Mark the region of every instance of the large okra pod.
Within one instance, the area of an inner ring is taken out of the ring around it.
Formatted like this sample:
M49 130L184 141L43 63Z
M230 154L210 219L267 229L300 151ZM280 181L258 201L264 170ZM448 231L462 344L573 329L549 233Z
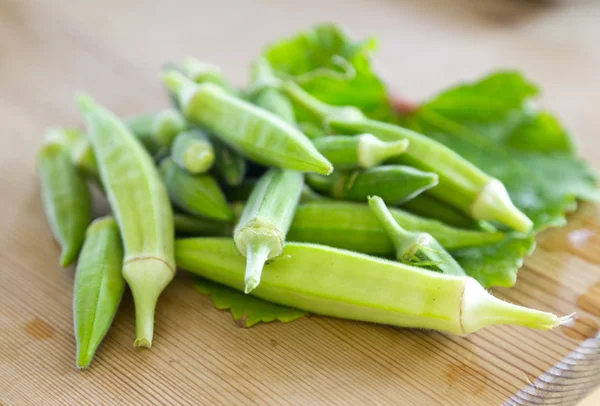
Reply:
M409 146L406 152L394 160L427 171L439 174L439 185L430 192L434 196L456 207L476 219L481 220L498 221L518 231L529 232L533 225L532 221L513 204L503 184L498 180L486 174L445 145L423 135L397 125L378 121L366 118L358 109L350 107L339 107L328 105L316 99L292 82L286 82L284 88L291 99L323 121L331 130L350 134L371 133L383 141L409 140Z
M363 170L357 170L348 172L338 171L327 177L321 175L307 174L307 184L316 191L339 200L365 201L369 195L380 195L387 204L398 204L408 200L437 185L439 177L434 173L421 171L412 167L397 165L386 165Z
M39 173L41 181L41 191L44 210L51 229L61 248L59 263L63 268L71 265L76 258L84 241L85 231L90 221L91 215L91 201L88 187L84 179L73 164L70 153L64 145L52 142L45 142L37 156Z
M215 155L215 159L212 173L213 172L225 185L232 186L237 186L244 180L247 170L247 164L244 158L234 150L215 137L212 137L211 139Z
M378 165L387 160L400 155L405 152L408 147L409 142L406 140L401 140L386 142L380 140L371 134L361 134L352 136L342 136L338 135L326 136L314 139L313 143L318 150L333 164L336 169L343 168L349 169L356 168L369 168Z
M74 285L73 310L74 329L77 347L76 352L76 368L87 368L110 326L118 308L124 290L125 282L122 275L123 250L118 227L113 218L105 217L94 221L87 229L85 241L77 266Z
M459 264L452 257L430 234L422 232L411 232L402 228L396 221L382 199L379 196L369 197L369 206L394 244L396 251L396 257L398 261L411 265L422 267L450 275L465 276L466 274Z
M174 232L172 211L167 192L151 157L131 131L112 113L98 105L87 96L80 95L77 100L80 109L85 118L88 135L91 141L98 164L100 175L110 206L119 226L125 253L122 273L130 288L135 302L136 318L136 335L135 346L150 347L152 343L155 307L160 294L173 278L175 270L173 251Z
M174 162L187 171L192 174L200 174L208 171L213 165L215 156L213 148L207 136L200 130L194 129L179 133L175 138L171 146L171 156Z
M181 209L189 213L199 216L203 216L224 221L229 221L233 219L233 215L218 184L212 176L208 174L194 175L190 174L175 164L172 160L167 158L162 161L160 165L160 171L170 197L174 204Z
M265 261L281 255L287 233L298 202L303 183L303 176L300 172L283 170L272 168L262 177L254 188L238 222L233 234L236 247L239 253L246 257L245 292L248 293L258 286Z
M334 201L316 201L299 205L287 237L289 241L309 242L347 249L368 254L388 256L395 254L396 250L391 240L376 217L366 204ZM492 244L500 241L504 238L504 234L499 232L487 232L458 229L444 224L438 221L422 218L399 209L389 209L395 221L406 230L416 232L425 232L431 235L447 250Z
M400 263L324 246L298 243L287 243L281 256L266 265L260 285L253 291L253 295L266 300L321 315L407 327L434 329L462 335L470 333L490 325L501 324L513 324L539 329L550 329L567 321L569 317L558 317L550 313L527 308L508 303L492 296L475 279L438 273ZM178 266L193 273L238 290L244 290L245 260L236 255L230 239L198 238L176 241L176 258Z
M177 134L187 129L187 124L184 118L178 110L174 109L166 109L158 112L146 113L131 117L126 119L126 123L129 128L142 142L148 151L154 155L168 151L172 142Z
M261 164L306 172L329 174L333 169L331 163L319 153L308 138L294 126L271 113L253 105L228 93L217 85L210 83L196 84L183 75L175 71L169 71L164 76L164 81L167 86L179 99L185 115L191 122L206 128L232 147Z

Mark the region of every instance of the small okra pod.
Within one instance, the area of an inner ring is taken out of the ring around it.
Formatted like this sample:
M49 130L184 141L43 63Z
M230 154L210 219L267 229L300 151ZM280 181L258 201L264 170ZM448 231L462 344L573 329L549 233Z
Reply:
M162 161L160 165L160 173L168 191L170 197L174 204L181 209L193 215L202 216L223 221L232 221L233 215L218 184L212 176L208 174L193 175L187 172L174 163L172 159L168 158Z
M389 159L400 155L405 152L409 144L408 140L401 140L386 142L380 140L371 134L366 133L353 136L334 135L321 137L313 140L313 144L326 158L330 160L336 169L341 168L349 169L358 168L369 168L379 165Z
M188 172L192 174L198 174L206 172L213 166L215 155L212 145L207 136L201 131L197 129L193 129L179 133L174 140L171 146L171 157L175 163Z
M174 226L176 234L181 234L193 236L232 236L232 226L230 223L192 216L180 213L174 213Z
M229 145L260 164L307 172L329 174L333 169L331 163L319 153L308 138L294 126L270 112L253 105L228 93L217 85L210 83L196 84L179 72L170 71L164 74L163 79L169 90L178 96L184 113L188 120L207 129Z
M37 155L38 167L40 177L43 206L49 224L54 236L61 246L61 253L59 261L60 266L65 267L71 265L76 258L83 244L85 236L85 231L91 219L91 200L88 185L73 163L71 158L70 151L63 145L53 142L45 142Z
M486 231L496 231L496 228L486 221L473 219L464 213L456 209L425 193L403 203L401 208L423 217L438 220L450 226L466 229L480 229Z
M499 324L511 324L546 330L561 325L569 320L570 316L558 317L553 314L511 304L492 296L473 278L461 276L447 275L400 263L325 246L297 243L287 243L280 257L266 264L261 283L252 293L256 297L316 314L403 327L433 329L461 335L468 334L487 326ZM244 287L245 260L236 254L230 238L193 238L176 241L176 258L178 266L200 276L241 291Z
M327 177L311 174L307 175L307 184L316 191L339 200L365 201L369 195L380 195L387 204L400 204L437 185L439 177L434 173L421 171L408 166L394 165L386 165L348 172L338 171Z
M94 355L109 328L116 313L124 290L125 284L122 274L123 250L118 227L115 221L111 216L97 219L88 227L84 244L77 265L74 284L73 309L74 328L76 341L76 368L87 368L91 362Z
M399 157L394 159L395 162L407 164L423 170L436 173L439 177L439 185L430 192L435 197L456 207L475 219L500 222L518 231L529 232L533 226L533 222L513 204L504 185L497 179L491 177L448 147L426 136L394 124L368 119L357 108L333 106L324 103L313 97L292 81L284 83L283 88L291 100L324 122L330 130L350 134L370 133L383 141L393 141L406 139L410 142L407 151Z
M51 142L58 143L66 147L70 153L73 162L77 168L83 172L86 176L97 179L99 175L96 161L89 140L83 131L77 129L61 128L52 128L46 131L45 138L45 142Z
M369 206L392 241L396 250L396 257L398 261L411 265L417 266L444 273L445 274L459 276L465 276L466 274L459 264L453 258L430 234L422 232L411 232L404 229L398 224L387 207L384 201L378 196L368 198Z
M213 167L213 172L220 180L223 184L230 186L235 186L240 185L246 176L247 166L246 160L239 154L237 152L215 137L210 137L215 155L215 159Z
M288 98L278 89L272 85L278 80L274 74L267 60L261 57L254 61L251 67L251 74L252 82L251 86L254 94L253 102L258 106L269 111L288 123L296 126L296 122L293 107Z
M119 226L124 250L123 268L122 273L130 288L134 299L136 316L136 339L133 346L150 347L152 343L154 323L155 306L161 293L173 278L175 271L173 252L174 231L172 211L167 192L152 158L134 135L120 119L85 95L80 95L77 99L79 108L85 118L87 130L98 164L100 175L110 206Z
M299 205L287 237L288 241L294 241L321 244L374 255L388 256L396 254L395 248L390 238L376 217L366 204L360 203L320 200ZM433 236L445 249L449 250L493 244L503 240L505 236L502 232L487 232L454 228L438 221L420 217L399 209L391 208L390 211L395 221L404 229L415 232L425 232Z
M184 118L178 110L170 108L158 112L141 114L126 119L126 123L129 128L140 140L152 155L168 151L172 142L177 134L186 130L188 126Z
M299 172L272 168L262 177L254 188L242 213L241 217L234 230L234 242L239 253L246 257L245 288L245 293L249 293L259 285L264 264L268 260L279 256L282 251L287 233L298 202L303 183L303 175Z

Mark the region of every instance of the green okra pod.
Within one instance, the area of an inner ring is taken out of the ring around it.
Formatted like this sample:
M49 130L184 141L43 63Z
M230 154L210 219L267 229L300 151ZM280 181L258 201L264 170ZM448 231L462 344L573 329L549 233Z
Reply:
M430 234L422 232L410 232L401 227L396 221L382 199L377 196L368 198L369 206L390 238L396 250L396 257L398 261L411 265L417 266L444 273L449 275L464 276L467 275L462 268L454 259Z
M188 172L192 174L198 174L206 172L213 166L215 156L213 148L211 143L207 136L201 131L197 129L180 132L175 138L171 146L171 157L175 163Z
M288 233L287 240L320 244L361 252L367 254L387 256L394 255L396 251L392 241L376 217L366 204L360 203L333 201L316 201L299 205L296 211L294 219ZM391 208L390 212L397 223L405 229L414 232L425 232L433 236L446 250L487 245L499 242L504 239L505 234L498 232L487 232L454 228L435 220L422 218L399 209Z
M532 221L513 204L503 184L498 180L486 174L449 148L428 137L397 125L378 121L366 118L358 109L351 107L341 107L328 105L316 99L290 80L282 86L291 100L323 121L328 128L334 131L351 134L370 133L383 141L409 140L408 150L393 161L410 165L422 170L436 173L439 177L439 185L430 192L435 197L456 207L470 216L479 220L498 221L520 232L529 232L533 225Z
M180 213L174 213L174 226L176 234L180 234L194 236L232 236L232 224L225 222L212 220L210 219L193 216Z
M46 131L45 137L45 141L49 142L58 143L66 147L70 153L73 162L77 168L87 176L98 180L98 170L96 161L89 140L83 131L77 129L65 128L51 128Z
M125 121L130 130L137 136L146 148L152 155L159 154L164 154L164 151L168 151L174 139L178 133L187 130L188 127L185 119L178 110L169 108L158 112L140 114L126 119Z
M404 327L433 329L463 335L473 332L490 325L501 324L513 324L539 329L550 329L568 321L571 317L558 317L550 313L527 308L508 303L492 296L474 278L440 274L397 262L324 246L298 243L287 243L281 256L266 265L260 285L251 293L256 297L316 314ZM195 238L176 241L176 258L178 266L195 274L238 290L244 290L245 260L236 254L230 238Z
M309 186L316 191L339 200L365 201L369 195L379 195L389 204L398 204L408 200L437 185L439 177L434 173L421 171L411 167L399 165L385 165L362 170L357 170L348 172L338 171L327 177L319 175L309 174L306 179Z
M234 150L215 137L212 137L211 140L215 155L215 159L213 167L213 172L225 185L232 186L237 186L244 180L247 170L247 164L244 158Z
M155 307L160 294L173 278L175 270L173 251L174 232L172 211L167 192L151 157L139 141L122 121L112 113L97 104L86 95L78 95L77 100L79 108L85 119L87 130L98 164L100 175L110 206L119 226L124 250L123 268L122 273L130 288L134 299L136 315L136 339L133 346L150 347L152 343Z
M37 157L41 186L41 191L44 210L49 224L54 236L61 246L61 253L59 261L60 266L65 267L71 265L76 258L83 244L86 229L91 219L91 200L89 190L84 178L77 170L72 161L70 153L64 145L52 142L45 142L38 153Z
M252 86L254 95L253 102L258 106L269 111L275 115L288 123L295 125L296 123L293 107L287 97L278 89L272 86L277 80L267 60L263 58L259 58L251 65L251 70Z
M174 204L181 209L191 214L226 221L232 221L233 215L218 184L210 174L193 175L187 172L174 163L172 159L167 158L162 161L160 165L160 173L168 191L170 197Z
M94 355L109 328L116 313L124 291L125 283L122 274L123 250L117 224L112 217L103 217L95 220L87 229L85 241L77 266L74 285L73 308L73 315L76 344L76 368L87 368L91 362Z
M199 60L193 57L187 57L182 60L180 68L181 72L196 83L213 83L221 87L231 93L238 93L225 79L223 72L219 67Z
M329 174L333 169L331 163L319 153L306 136L295 127L272 113L251 104L228 93L217 85L210 83L197 84L176 71L168 71L163 77L165 84L179 98L182 108L188 120L209 130L226 143L260 164L307 172Z
M386 142L380 140L371 134L360 134L352 136L335 135L322 137L312 140L315 147L333 164L336 169L341 168L349 169L358 168L369 168L379 165L385 161L400 155L406 151L409 143L408 140L401 140Z
M243 211L234 231L234 242L239 253L246 257L245 286L244 290L247 294L259 285L262 271L265 262L281 254L288 229L293 218L303 184L303 175L299 172L283 170L272 168L262 177L254 188Z

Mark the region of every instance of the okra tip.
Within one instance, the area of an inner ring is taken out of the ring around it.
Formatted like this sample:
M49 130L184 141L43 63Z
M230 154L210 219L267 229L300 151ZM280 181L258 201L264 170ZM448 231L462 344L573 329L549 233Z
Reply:
M82 113L88 112L92 110L96 107L96 104L92 98L88 95L82 92L77 92L75 96L75 100L77 105L79 109Z

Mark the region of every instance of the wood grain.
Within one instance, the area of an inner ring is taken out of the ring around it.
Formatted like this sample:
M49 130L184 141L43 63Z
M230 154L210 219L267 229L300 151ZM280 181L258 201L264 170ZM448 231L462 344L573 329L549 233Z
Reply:
M244 81L247 64L266 42L321 20L339 21L357 35L375 34L382 39L376 64L395 90L411 99L420 99L455 81L474 78L497 67L521 68L545 89L543 104L555 109L577 138L583 155L599 168L597 97L600 92L600 51L593 40L599 35L600 4L586 3L570 7L553 7L528 2L462 1L358 1L308 0L282 3L273 0L221 2L116 1L0 0L0 116L3 124L0 145L0 405L128 404L323 405L367 404L372 405L425 404L462 405L527 404L573 404L597 385L597 339L587 339L597 334L600 312L598 293L600 278L600 211L587 204L571 216L569 226L540 235L538 251L526 261L514 289L495 289L496 295L516 303L564 314L577 311L580 318L573 326L544 333L517 327L493 327L464 338L432 332L402 329L311 316L289 324L274 323L246 329L238 328L227 312L215 310L208 299L193 290L188 276L180 273L158 304L155 344L151 351L133 350L134 324L131 297L127 297L90 370L75 371L71 310L73 270L57 268L58 252L42 213L34 162L35 149L46 125L79 125L72 98L75 90L85 90L123 116L167 104L157 74L163 62L189 53L222 66L237 84Z

